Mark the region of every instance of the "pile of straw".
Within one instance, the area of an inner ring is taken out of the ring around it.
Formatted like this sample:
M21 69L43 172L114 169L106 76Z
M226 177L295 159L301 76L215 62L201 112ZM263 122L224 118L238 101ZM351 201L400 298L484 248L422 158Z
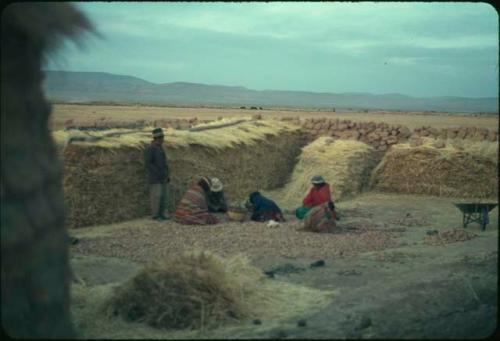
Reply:
M385 155L381 162L374 171L371 183L375 189L388 192L422 194L462 198L490 198L498 196L498 143L482 141L449 140L437 147L434 139L423 137L421 145L401 144L393 146Z
M424 243L429 245L438 246L457 242L468 241L478 236L473 233L467 231L463 229L452 229L450 230L442 231L437 234L426 236L424 239Z
M250 265L247 259L241 256L234 256L230 258L220 258L213 254L197 252L178 257L176 264L172 261L149 266L127 281L95 285L73 284L71 288L71 311L78 338L93 339L232 339L240 332L255 331L255 328L270 330L293 318L301 317L306 313L313 313L330 304L336 293L330 290L325 291L277 280L264 279L261 270ZM259 319L264 322L260 327L251 323L252 319Z
M303 138L299 127L290 123L275 121L249 121L223 128L195 132L167 129L164 145L171 172L171 184L168 190L168 202L169 210L173 210L190 184L203 176L220 178L225 187L225 193L229 202L241 202L253 191L260 189L272 189L283 185L288 177L303 144ZM140 130L122 129L94 132L65 131L54 134L64 161L64 188L69 210L68 225L74 227L112 223L137 218L147 215L149 206L147 176L143 161L143 150L151 140L151 129Z
M111 314L120 316L130 322L143 322L154 327L169 329L199 329L216 327L225 322L244 319L251 313L251 307L247 299L254 293L263 277L262 272L256 268L248 266L248 261L241 257L235 257L229 261L225 261L214 254L205 252L193 252L148 266L133 278L118 289L108 303L108 310Z
M304 147L290 179L283 189L266 192L268 196L287 209L300 206L305 195L312 186L310 180L315 175L321 175L330 186L334 202L362 192L365 188L371 172L376 165L378 158L378 154L373 147L359 141L345 140L335 140L330 137L321 137Z

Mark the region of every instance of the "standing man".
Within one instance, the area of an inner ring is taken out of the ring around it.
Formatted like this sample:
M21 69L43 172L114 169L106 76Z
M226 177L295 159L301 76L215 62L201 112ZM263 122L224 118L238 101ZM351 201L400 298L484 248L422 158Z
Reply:
M162 146L164 139L164 134L162 128L155 128L152 133L153 139L150 146L145 149L145 163L148 173L148 178L150 186L150 196L152 219L155 220L166 220L170 218L165 215L166 209L166 186L170 181L170 176L166 156Z

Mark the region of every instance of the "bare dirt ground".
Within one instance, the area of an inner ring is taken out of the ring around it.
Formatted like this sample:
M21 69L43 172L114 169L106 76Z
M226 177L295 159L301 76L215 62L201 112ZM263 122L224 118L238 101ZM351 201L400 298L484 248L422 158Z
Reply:
M195 338L357 338L481 338L490 335L498 327L498 207L489 213L490 223L484 232L474 222L465 230L471 239L449 243L426 243L437 233L454 229L462 230L462 213L453 205L454 199L423 196L382 194L371 192L337 203L340 218L338 232L330 234L317 234L299 231L300 224L291 214L287 215L288 221L275 228L271 228L262 223L227 223L205 227L182 226L171 221L159 222L142 219L117 224L70 230L71 234L79 238L79 243L71 247L71 263L76 274L89 286L121 282L131 277L147 262L191 249L210 250L224 256L241 253L249 257L253 265L265 271L287 265L303 269L295 273L276 273L275 277L265 280L292 283L320 290L334 290L335 294L323 308L311 309L291 318L262 320L262 324L257 325L245 320L235 329L221 328L201 334ZM321 259L325 261L325 266L311 268L310 264ZM302 319L302 327L296 323Z
M109 105L71 104L54 104L51 117L53 129L62 129L66 121L73 120L74 124L83 125L90 125L103 120L107 122L127 122L141 120L149 121L174 118L187 119L196 117L201 120L214 120L220 117L247 116L260 113L264 118L297 117L302 119L323 117L345 119L356 121L366 121L385 122L392 125L405 125L411 129L429 125L436 128L455 126L475 126L483 128L498 129L499 121L498 115L488 115L474 116L470 114L461 114L421 112L400 112L369 110L362 111L343 109L339 109L334 112L321 109L264 108L260 110L256 110L233 108L205 108L201 107L193 108L165 107L153 106Z

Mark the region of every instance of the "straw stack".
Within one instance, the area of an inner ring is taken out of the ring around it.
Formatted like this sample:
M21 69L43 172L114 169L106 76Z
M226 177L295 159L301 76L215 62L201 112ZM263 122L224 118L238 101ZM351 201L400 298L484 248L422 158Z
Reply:
M421 143L415 144L408 143L395 145L388 151L379 165L374 171L371 181L374 188L381 191L401 193L423 194L463 198L490 198L498 196L498 144L494 142L458 140L445 140L438 144L435 139L421 137Z
M366 186L371 172L376 165L378 158L378 154L373 147L359 141L345 140L335 140L330 137L320 137L310 144L304 147L290 179L284 188L278 190L265 192L265 194L275 200L285 208L289 209L301 205L302 200L312 185L310 181L314 175L321 175L330 186L334 200L337 201L362 192Z
M154 327L168 329L195 329L212 328L229 321L240 320L245 318L252 313L251 299L263 278L262 272L258 269L249 265L248 260L241 257L225 260L212 253L206 252L193 252L150 265L145 268L132 279L119 287L116 292L107 303L107 311L112 315L118 315L130 322L144 322Z
M299 127L290 123L266 121L249 121L229 127L195 132L167 129L164 144L171 172L171 183L168 190L168 207L172 211L192 181L198 181L201 176L218 177L223 182L226 196L230 203L243 201L249 193L257 189L272 189L283 185L290 173L303 142ZM117 222L140 217L147 215L149 203L146 170L143 163L143 151L151 139L151 129L142 130L118 129L108 131L58 134L56 138L62 146L65 171L64 178L64 189L69 210L68 227L76 227Z

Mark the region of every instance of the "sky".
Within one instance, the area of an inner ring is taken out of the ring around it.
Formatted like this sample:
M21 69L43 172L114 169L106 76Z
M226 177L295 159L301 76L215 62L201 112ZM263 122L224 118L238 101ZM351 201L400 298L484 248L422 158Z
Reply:
M398 93L416 97L451 96L474 97L498 97L499 78L498 59L499 39L498 14L493 6L485 3L447 2L376 2L213 2L207 3L183 2L76 2L77 6L90 18L100 35L85 35L83 44L67 43L50 59L45 68L51 70L106 72L137 77L155 83L186 82L246 87L255 90L285 90L340 93L365 92L376 94Z

